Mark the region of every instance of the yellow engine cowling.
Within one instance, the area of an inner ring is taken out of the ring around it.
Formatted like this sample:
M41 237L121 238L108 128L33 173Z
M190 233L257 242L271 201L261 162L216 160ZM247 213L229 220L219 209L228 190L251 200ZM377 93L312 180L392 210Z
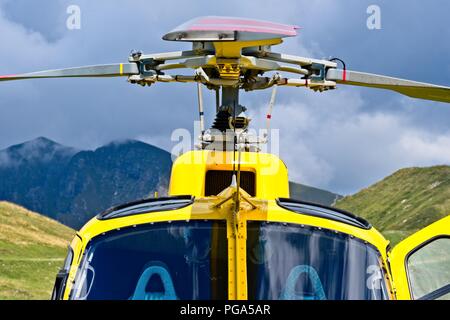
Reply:
M236 152L234 162L233 159L233 152L201 150L202 151L191 151L184 154L177 158L173 165L170 182L169 191L170 196L189 194L198 197L204 197L210 195L204 193L208 189L207 180L207 173L210 171L224 171L233 172L233 162L237 171L238 154ZM272 200L281 197L289 197L289 192L288 173L286 165L276 156L272 154L252 152L242 152L240 160L240 169L242 173L251 173L254 177L254 192L253 197L261 199ZM223 190L229 185L224 186Z

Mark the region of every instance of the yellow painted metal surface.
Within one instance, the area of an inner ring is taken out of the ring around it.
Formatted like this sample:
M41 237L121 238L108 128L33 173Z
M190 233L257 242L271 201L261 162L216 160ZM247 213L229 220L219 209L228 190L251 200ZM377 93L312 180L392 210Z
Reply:
M169 195L191 195L202 198L205 194L205 178L207 170L233 170L233 152L209 151L204 150L200 151L191 151L184 154L177 158L173 165L169 188ZM272 154L249 152L241 152L241 171L251 171L255 173L256 185L256 198L265 199L275 199L279 197L289 197L289 191L288 172L286 166L279 158ZM236 152L234 162L237 166L238 156Z
M406 259L410 253L418 248L423 244L434 238L441 236L450 236L450 215L428 226L412 235L401 242L393 249L389 256L392 271L392 275L395 286L397 299L407 300L411 299L410 288L409 288L407 272Z
M252 47L267 46L281 44L283 41L279 38L272 39L265 40L245 41L241 41L219 42L213 42L216 54L215 55L220 58L237 58L241 57L241 53L243 48Z
M236 262L236 276L237 290L236 295L237 300L247 300L247 242L246 244L247 237L247 227L245 217L239 213L236 218L235 222L237 227L236 230L235 240L236 240L235 256Z
M81 239L77 232L77 234L72 241L70 245L73 251L74 255L73 256L73 260L70 269L68 279L66 285L65 291L63 297L63 299L68 300L71 289L75 279L77 269L81 260L82 254L84 248Z
M227 219L227 229L228 251L228 300L237 300L237 283L236 279L237 269L236 254L235 256L236 248L236 236L234 223L234 219Z

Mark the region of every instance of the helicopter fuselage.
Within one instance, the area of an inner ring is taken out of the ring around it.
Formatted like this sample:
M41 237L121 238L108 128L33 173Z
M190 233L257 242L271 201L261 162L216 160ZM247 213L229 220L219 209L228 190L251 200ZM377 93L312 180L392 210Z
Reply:
M72 243L66 269L63 290L59 292L59 298L68 299L110 298L165 299L278 299L309 298L345 299L388 299L394 297L388 262L388 241L366 221L347 212L290 199L287 169L283 162L275 155L253 152L242 152L240 162L240 191L232 185L233 163L233 152L203 151L188 152L178 158L173 165L168 197L142 200L108 210L89 221L77 234ZM101 285L97 288L95 283L107 283L106 278L114 276L114 268L122 269L114 259L129 261L128 272L134 274L115 297ZM176 274L180 263L186 263L186 276L193 279L185 280L193 288L184 294ZM298 295L293 287L304 282L304 294ZM162 282L154 288L148 289L150 281ZM331 269L340 269L342 274L330 275ZM353 282L354 292L346 293L348 285ZM147 261L141 261L135 255L140 252ZM350 280L350 273L357 273L359 278ZM333 286L333 282L339 283L339 294ZM236 204L236 192L240 192L240 200ZM208 277L202 279L201 268ZM144 277L146 271L153 276ZM204 285L208 278L212 283ZM291 278L282 280L278 277Z

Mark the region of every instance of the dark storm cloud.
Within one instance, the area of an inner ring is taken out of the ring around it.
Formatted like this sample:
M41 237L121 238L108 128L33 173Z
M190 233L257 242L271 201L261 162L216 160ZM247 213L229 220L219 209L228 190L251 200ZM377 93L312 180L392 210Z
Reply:
M417 0L409 1L326 1L198 1L190 2L169 0L156 4L152 1L42 1L0 0L0 74L91 64L126 61L130 49L142 49L145 53L189 49L188 45L162 41L161 35L192 17L203 15L219 15L242 16L295 24L302 27L299 38L288 39L278 50L299 55L313 55L318 58L337 56L344 59L350 69L385 74L422 81L449 84L450 29L446 23L450 5L447 1L434 0L432 4ZM450 162L448 137L450 110L448 105L405 98L389 92L356 88L343 88L320 96L301 90L282 88L279 94L274 116L274 125L282 128L281 154L288 164L293 177L299 181L345 193L355 191L405 165L425 165ZM124 79L67 79L1 83L0 148L39 136L44 136L78 148L92 148L112 140L138 137L170 149L170 134L174 128L183 127L191 128L196 116L195 85L158 84L149 89L128 85ZM245 94L243 101L252 108L256 123L262 118L270 92ZM65 27L66 7L73 4L80 5L82 17L81 30L70 31ZM381 7L382 29L370 31L366 28L367 8L372 3ZM213 96L206 95L208 105L213 106ZM212 119L212 108L208 112L208 121Z

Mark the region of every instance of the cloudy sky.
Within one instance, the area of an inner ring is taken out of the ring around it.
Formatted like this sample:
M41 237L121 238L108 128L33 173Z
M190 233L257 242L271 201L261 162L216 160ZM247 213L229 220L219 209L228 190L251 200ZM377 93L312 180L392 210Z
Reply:
M302 28L297 38L289 38L276 50L292 54L322 58L336 56L345 60L349 69L377 73L450 86L450 28L448 24L449 2L445 0L419 1L367 0L215 1L184 1L166 0L154 5L155 1L59 0L0 0L0 74L6 74L89 64L125 62L131 49L139 49L145 52L157 52L189 49L189 45L162 41L161 36L174 27L196 16L211 15L241 16L298 25ZM299 88L280 88L271 126L279 128L282 139L279 153L288 165L292 180L346 194L352 193L403 167L450 164L450 105L410 99L387 91L340 87L336 91L319 94ZM123 79L65 79L54 80L7 82L0 84L0 148L42 136L82 149L93 148L117 139L140 139L170 150L175 143L169 140L174 128L191 128L196 116L196 93L194 84L158 84L150 88L130 85ZM255 92L242 95L242 102L248 107L256 125L261 124L271 92ZM381 30L369 30L366 25L368 5L377 4L381 10ZM81 10L81 30L68 30L66 25L68 5L78 5ZM207 120L213 119L213 94L206 94Z

